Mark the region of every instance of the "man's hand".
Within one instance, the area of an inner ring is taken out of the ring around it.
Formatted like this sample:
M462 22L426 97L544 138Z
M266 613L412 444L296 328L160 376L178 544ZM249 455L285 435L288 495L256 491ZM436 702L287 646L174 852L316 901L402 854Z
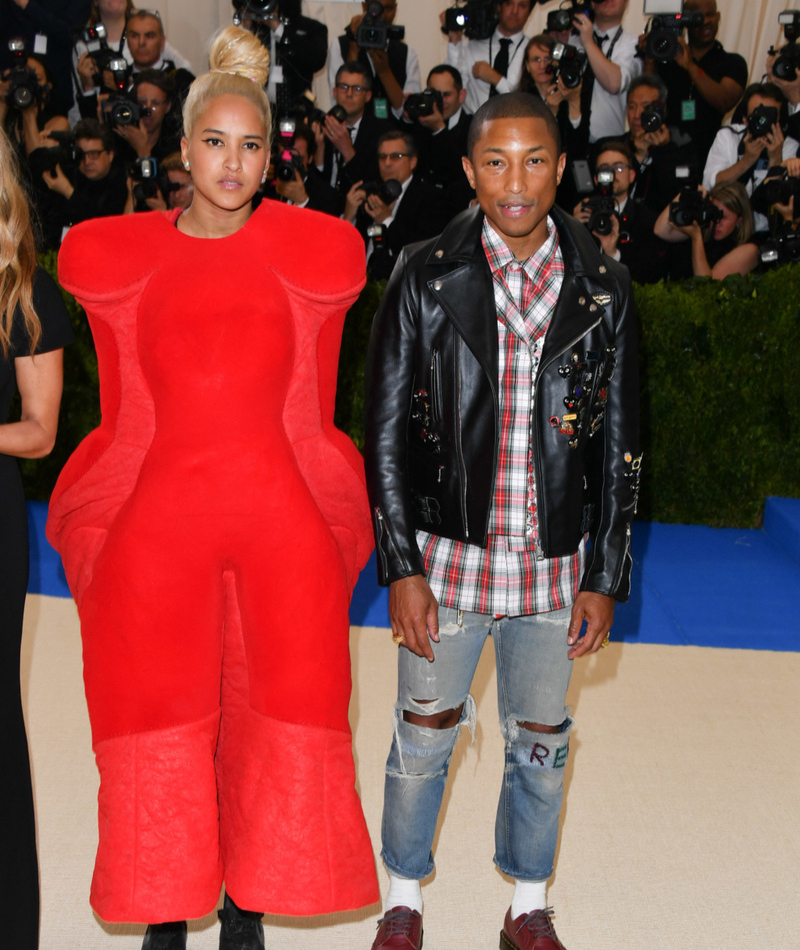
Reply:
M395 201L388 205L383 202L378 195L374 194L368 197L365 204L365 211L373 220L377 224L383 224L391 215Z
M770 132L765 136L766 144L770 167L781 164L782 159L782 152L785 139L779 123L773 124Z
M81 81L82 90L85 92L90 92L94 89L97 70L95 62L87 51L78 59L77 68L78 75Z
M592 592L583 591L579 593L573 605L567 641L571 648L568 652L568 658L573 659L599 650L612 625L615 605L613 597ZM586 631L581 638L580 634L584 621L586 622Z
M439 131L445 128L446 124L443 117L442 113L439 108L438 103L434 103L433 112L429 115L420 115L417 120L419 124L433 132Z
M667 125L664 122L656 131L644 133L641 140L651 148L656 148L665 145L671 141L671 134Z
M136 151L138 157L148 157L150 154L150 149L148 143L148 132L141 125L114 126L114 132L130 144L132 148Z
M390 583L389 610L393 639L417 655L425 657L432 662L434 657L430 641L439 642L438 604L424 576L414 575Z
M494 70L490 64L486 61L478 61L473 65L472 72L474 77L491 85L497 85L503 77L498 71Z
M744 149L743 158L745 158L750 166L754 165L759 158L762 152L767 146L767 136L761 136L757 138L753 138L748 131L746 132L743 139L744 145Z
M693 60L686 41L683 36L677 36L678 49L674 58L675 63L680 67L688 71L693 63Z
M453 44L456 45L461 42L463 34L459 31L448 31L448 41ZM444 28L446 19L446 11L441 11L439 18L441 26Z
M43 179L48 188L62 195L67 199L70 199L75 189L61 168L60 164L57 164L53 173L45 171L42 175Z
M780 164L786 169L787 173L790 177L800 177L800 158L794 157L796 158L790 158L783 160Z
M296 205L303 205L309 198L302 178L298 169L295 169L295 176L293 180L289 182L278 179L275 185L276 192Z
M356 216L358 210L366 199L366 192L362 187L364 181L357 181L349 190L346 197L346 202L344 214L344 219L350 223L354 223Z
M602 235L595 231L591 232L598 239L604 252L610 257L614 257L617 250L619 238L619 226L620 224L618 215L616 213L611 216L612 228L610 233L606 235Z
M350 161L355 154L355 149L352 143L351 137L346 125L340 122L332 116L328 115L325 119L323 128L324 133L346 162Z
M591 212L589 208L585 207L584 202L580 201L575 207L573 211L573 216L579 221L584 224L587 224L591 216Z
M573 23L578 32L581 43L585 49L590 45L597 46L594 40L594 23L586 16L582 14L577 14L574 18Z

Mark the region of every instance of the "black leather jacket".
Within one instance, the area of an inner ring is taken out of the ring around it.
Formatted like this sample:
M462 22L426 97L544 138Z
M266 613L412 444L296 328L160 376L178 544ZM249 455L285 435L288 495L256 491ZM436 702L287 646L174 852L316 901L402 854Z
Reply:
M405 576L425 573L415 536L415 528L485 547L497 464L498 438L498 332L492 278L481 240L482 212L475 207L454 218L439 238L403 250L373 323L366 370L366 472L378 552L379 582L384 585ZM637 317L627 270L600 252L584 226L556 208L552 209L566 271L561 292L546 338L536 380L532 434L541 554L548 558L573 554L587 530L592 540L581 588L626 600L630 589L630 533L639 482Z

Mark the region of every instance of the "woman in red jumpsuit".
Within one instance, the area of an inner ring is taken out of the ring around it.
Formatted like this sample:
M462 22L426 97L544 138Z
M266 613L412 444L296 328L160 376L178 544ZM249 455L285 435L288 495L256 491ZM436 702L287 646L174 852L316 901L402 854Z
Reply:
M341 323L364 282L364 242L338 219L266 201L251 215L251 203L269 160L266 51L251 34L231 26L214 42L211 72L195 81L184 108L183 159L193 176L194 200L189 210L93 220L71 230L60 252L60 279L87 309L99 354L102 423L79 447L62 474L52 500L48 536L61 553L81 617L86 692L99 771L99 841L91 903L104 920L148 922L147 948L184 947L185 919L205 915L215 906L224 879L227 911L313 915L365 906L379 899L373 855L357 794L347 713L350 691L348 606L352 588L372 546L360 455L332 421Z

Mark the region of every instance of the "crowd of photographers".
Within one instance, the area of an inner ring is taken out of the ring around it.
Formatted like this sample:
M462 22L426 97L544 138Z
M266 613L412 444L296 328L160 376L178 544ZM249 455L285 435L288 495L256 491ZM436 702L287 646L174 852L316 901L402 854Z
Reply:
M639 283L697 275L724 276L800 259L800 50L800 11L780 13L781 39L748 86L749 65L717 41L720 14L715 0L685 0L681 13L657 13L640 37L622 27L628 0L564 0L548 13L546 31L533 37L525 33L535 0L460 0L441 14L439 26L447 38L446 60L429 71L423 89L417 53L405 43L396 0L372 0L330 41L325 25L301 14L301 0L232 0L232 18L254 32L272 53L268 93L275 106L274 156L262 197L343 217L363 234L372 278L387 278L403 245L435 235L474 199L462 167L471 115L490 96L522 88L545 101L559 123L568 161L557 202L584 222L607 254L625 263ZM189 206L193 184L179 157L181 103L193 78L188 61L168 42L159 11L133 7L131 0L0 0L0 120L20 154L44 247L57 248L69 227L90 217ZM313 78L326 68L334 106L326 113L317 108L311 90Z

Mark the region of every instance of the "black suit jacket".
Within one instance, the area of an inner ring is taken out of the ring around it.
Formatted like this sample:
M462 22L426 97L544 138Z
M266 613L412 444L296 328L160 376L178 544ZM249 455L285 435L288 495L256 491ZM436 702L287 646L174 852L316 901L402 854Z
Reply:
M467 153L467 142L472 116L462 110L458 122L451 128L445 129L436 134L417 123L410 127L419 151L418 172L433 184L441 193L449 218L466 209L474 195L463 170L462 159Z
M657 217L656 213L642 203L629 198L620 217L620 236L618 245L621 261L628 268L632 280L638 283L653 283L667 277L669 246L653 232Z
M327 26L316 20L302 15L291 19L285 26L283 34L276 47L277 63L283 70L283 85L288 86L288 98L292 101L312 86L314 74L323 68L327 59L328 39ZM271 42L271 30L262 24L255 33L269 50Z
M377 119L366 111L360 123L354 144L356 153L350 161L340 166L336 187L344 196L357 181L376 181L380 177L377 157L377 141L383 133L397 127L388 120ZM330 183L333 170L336 150L328 139L326 140L324 165L321 173L325 181Z

